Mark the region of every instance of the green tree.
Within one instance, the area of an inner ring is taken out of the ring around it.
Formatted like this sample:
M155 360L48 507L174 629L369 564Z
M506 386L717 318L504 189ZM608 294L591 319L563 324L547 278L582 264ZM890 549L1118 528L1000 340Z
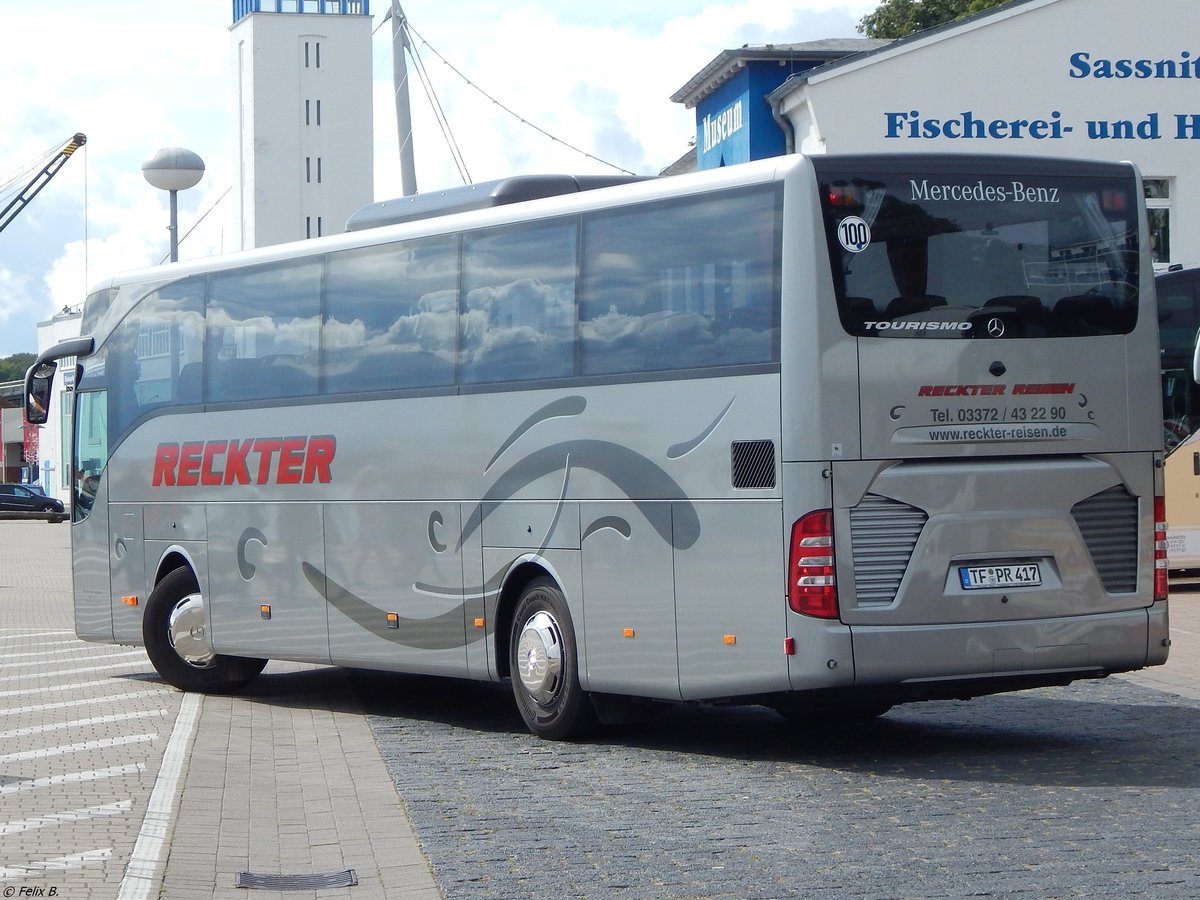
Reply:
M23 380L27 369L35 360L35 354L29 353L18 353L0 360L0 383Z
M875 11L861 18L857 31L871 38L896 39L1001 5L1005 0L882 0Z

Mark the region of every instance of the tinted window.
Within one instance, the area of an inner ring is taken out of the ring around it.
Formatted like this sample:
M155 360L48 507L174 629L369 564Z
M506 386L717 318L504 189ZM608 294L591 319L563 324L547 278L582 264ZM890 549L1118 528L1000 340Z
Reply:
M573 221L530 224L475 233L464 239L461 376L465 384L571 376L574 368L575 278L577 259L577 226Z
M96 388L100 379L105 379L112 407L109 425L114 443L142 415L158 406L200 404L204 333L204 278L192 278L166 285L147 295L121 323L107 342L102 366L89 364L83 387Z
M1156 291L1158 304L1164 413L1164 444L1168 453L1194 433L1200 424L1200 394L1191 371L1198 324L1196 287L1200 279L1200 269L1181 272L1164 274L1156 277Z
M117 289L104 289L89 295L86 299L81 320L81 335L88 335L94 334L101 319L112 303L117 294Z
M1200 270L1160 275L1156 280L1156 284L1160 329L1160 341L1165 366L1169 364L1190 367L1198 324L1196 297L1196 286L1200 278Z
M773 184L561 219L527 223L343 251L222 272L166 284L133 284L113 292L104 320L131 311L93 355L84 359L83 390L104 390L111 406L106 439L114 445L141 416L163 406L250 402L371 391L418 389L615 374L637 377L642 373L779 362L780 185ZM100 310L103 294L89 299L89 308Z
M257 268L217 274L210 278L207 317L206 399L212 402L249 400L310 395L317 393L319 330L319 305L322 265L319 260L291 261Z
M322 329L322 391L329 393L446 385L453 384L457 329L458 240L440 238L334 253L328 259L326 282L326 317Z
M729 192L596 214L586 219L580 321L582 374L607 374L772 362L778 358L779 194L774 185L747 192Z
M1137 198L1132 175L1075 174L1066 168L1036 174L1014 169L1012 174L970 172L961 165L889 172L856 168L853 161L830 159L814 164L818 170L835 286L842 322L852 334L882 337L992 338L1069 336L1126 333L1136 324L1139 272Z

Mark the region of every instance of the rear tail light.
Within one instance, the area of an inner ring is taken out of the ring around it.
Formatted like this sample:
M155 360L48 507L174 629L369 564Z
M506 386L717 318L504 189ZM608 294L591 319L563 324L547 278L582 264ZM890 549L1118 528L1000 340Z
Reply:
M1169 586L1169 565L1167 553L1167 528L1165 508L1165 500L1163 496L1156 496L1154 503L1154 601L1163 601L1167 599Z
M788 572L788 604L793 611L809 616L833 619L839 616L835 571L832 510L812 511L795 522L792 528Z

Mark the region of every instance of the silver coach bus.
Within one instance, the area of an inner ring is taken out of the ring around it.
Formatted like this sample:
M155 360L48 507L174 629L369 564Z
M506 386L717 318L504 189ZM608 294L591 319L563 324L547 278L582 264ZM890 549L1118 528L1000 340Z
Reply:
M1095 677L1165 662L1168 641L1158 382L1158 334L1140 178L1130 165L1020 157L790 156L708 172L615 185L536 177L374 205L354 217L343 235L150 269L112 280L87 299L82 336L43 353L28 374L28 416L37 422L58 362L74 367L74 583L77 633L85 640L143 645L162 677L183 690L235 691L272 658L510 682L522 717L536 735L566 739L654 699L764 703L789 716L881 714L897 702L984 694Z

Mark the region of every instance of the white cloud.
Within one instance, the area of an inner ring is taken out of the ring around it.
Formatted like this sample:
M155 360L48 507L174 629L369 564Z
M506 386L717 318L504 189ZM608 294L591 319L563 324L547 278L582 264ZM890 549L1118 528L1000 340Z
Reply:
M235 115L231 74L228 3L179 4L153 0L59 0L50 7L30 4L6 10L0 83L23 86L5 93L5 140L0 143L0 180L80 130L89 142L0 238L0 354L34 350L36 322L60 307L80 303L87 287L118 270L157 264L168 248L166 197L143 182L139 165L161 146L183 145L203 156L208 170L199 187L180 194L181 235L232 186ZM854 34L854 23L877 4L872 0L761 0L701 5L689 0L614 0L602 5L568 5L534 0L511 9L481 0L417 4L404 4L414 28L467 77L533 124L597 156L638 173L654 173L683 154L694 131L694 114L668 98L721 50L749 43L788 42ZM514 119L455 75L427 48L417 44L475 181L528 172L612 172ZM400 195L388 23L374 37L376 197ZM410 65L419 188L429 190L462 183ZM234 245L230 194L180 246L183 259L223 251ZM389 4L376 0L371 6L378 26Z
M10 328L10 321L17 312L29 306L33 295L29 276L11 270L5 267L0 267L0 334Z

